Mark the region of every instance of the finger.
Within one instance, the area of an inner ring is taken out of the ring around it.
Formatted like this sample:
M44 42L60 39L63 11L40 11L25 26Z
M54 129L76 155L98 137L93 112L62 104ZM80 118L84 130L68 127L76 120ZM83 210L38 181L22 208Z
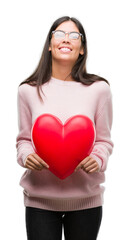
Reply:
M97 163L96 165L95 163L85 168L82 169L87 172L88 172L92 170L93 169L97 168Z
M41 169L43 169L43 167L46 168L50 167L36 154L31 154L33 155L29 155L27 159L30 161L28 162L31 162L37 167Z
M92 169L91 168L94 166L97 166L97 162L95 162L95 160L91 158L89 159L88 160L85 164L81 166L81 169L88 171Z
M37 161L38 162L44 167L49 168L49 165L35 153L33 155L34 157Z
M94 168L87 173L90 173L99 172L99 168L97 167L98 168Z
M83 165L82 169L84 169L95 164L97 165L98 164L94 161L96 160L91 159L89 160Z
M34 168L42 169L43 167L33 156L29 156L26 161L26 165L27 164L33 167Z
M82 169L84 165L89 161L91 157L87 156L89 157L87 157L82 161L79 163L75 170L76 171L80 169L81 167Z
M26 167L32 170L42 170L43 168L44 167L40 168L31 162L26 162L25 167Z
M82 164L80 164L75 168L75 172L79 170L82 166Z
M35 168L28 164L26 164L25 167L31 170L37 170Z

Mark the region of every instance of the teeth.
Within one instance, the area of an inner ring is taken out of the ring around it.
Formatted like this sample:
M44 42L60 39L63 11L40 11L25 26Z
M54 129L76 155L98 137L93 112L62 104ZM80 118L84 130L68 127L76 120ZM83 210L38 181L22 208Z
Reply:
M69 52L72 51L68 48L62 48L60 49L64 52Z

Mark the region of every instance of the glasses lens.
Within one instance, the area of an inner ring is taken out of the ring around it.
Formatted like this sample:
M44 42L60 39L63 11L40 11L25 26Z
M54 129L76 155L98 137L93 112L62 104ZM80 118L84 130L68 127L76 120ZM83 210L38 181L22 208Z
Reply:
M71 32L69 35L70 39L77 40L75 39L79 39L79 35L80 36L78 32Z
M54 33L54 37L57 39L64 38L65 37L65 33L61 31L55 31Z

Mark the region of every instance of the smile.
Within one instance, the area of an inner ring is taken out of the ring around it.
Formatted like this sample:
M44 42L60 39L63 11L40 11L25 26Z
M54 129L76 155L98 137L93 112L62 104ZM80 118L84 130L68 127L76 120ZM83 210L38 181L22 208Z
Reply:
M72 50L70 48L66 47L63 47L59 48L59 50L65 53L71 52Z

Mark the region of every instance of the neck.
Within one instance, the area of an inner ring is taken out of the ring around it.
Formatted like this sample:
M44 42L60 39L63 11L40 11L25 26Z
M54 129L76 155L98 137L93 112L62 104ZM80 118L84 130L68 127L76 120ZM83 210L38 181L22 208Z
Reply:
M73 81L73 80L70 74L71 74L72 66L68 65L70 66L67 65L59 64L59 61L58 63L54 62L52 62L52 77L62 80L67 81Z

